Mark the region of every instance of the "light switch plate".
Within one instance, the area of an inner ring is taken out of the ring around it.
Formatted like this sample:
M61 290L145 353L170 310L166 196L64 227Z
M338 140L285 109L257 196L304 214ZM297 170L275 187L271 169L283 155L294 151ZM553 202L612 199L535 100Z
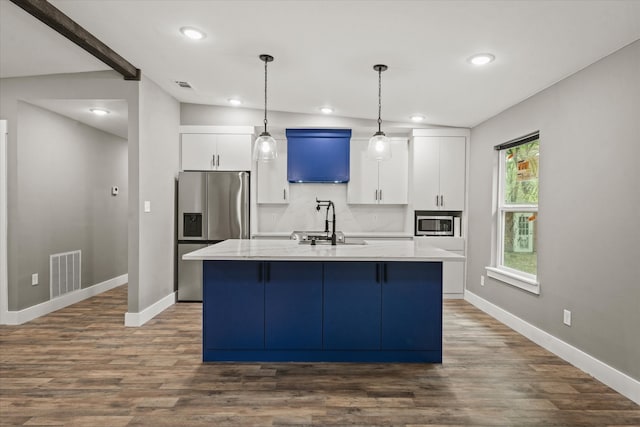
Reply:
M563 323L568 326L571 326L571 311L564 309L563 316Z
M38 285L39 281L38 273L33 273L32 276L32 286Z
M144 201L144 212L151 212L151 205L150 201Z

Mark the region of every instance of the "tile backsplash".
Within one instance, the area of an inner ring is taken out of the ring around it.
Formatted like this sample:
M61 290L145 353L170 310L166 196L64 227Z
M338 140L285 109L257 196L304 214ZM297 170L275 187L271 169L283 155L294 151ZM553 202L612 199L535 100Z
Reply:
M347 184L326 184L292 183L289 187L290 201L288 205L258 205L258 232L290 232L294 230L324 230L326 208L316 211L316 198L323 200L332 200L336 208L336 229L347 232L412 232L411 224L407 224L407 205L347 205Z

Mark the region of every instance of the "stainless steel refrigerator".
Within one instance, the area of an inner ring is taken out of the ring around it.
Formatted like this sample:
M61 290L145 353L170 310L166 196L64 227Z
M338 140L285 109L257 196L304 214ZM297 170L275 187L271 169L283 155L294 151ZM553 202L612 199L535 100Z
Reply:
M177 243L177 288L179 301L202 301L202 263L195 261L182 261L183 254L232 238L249 238L249 172L190 172L179 172L178 182Z

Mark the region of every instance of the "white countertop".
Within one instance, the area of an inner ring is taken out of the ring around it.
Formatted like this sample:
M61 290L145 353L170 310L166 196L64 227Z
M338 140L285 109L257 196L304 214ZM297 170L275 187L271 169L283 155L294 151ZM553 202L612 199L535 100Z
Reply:
M343 234L347 237L355 238L388 239L411 239L414 237L412 233L398 232L377 232L355 231L344 231ZM285 238L289 238L292 232L259 232L257 233L252 233L252 237L259 238L280 237Z
M417 245L412 241L369 241L364 245L340 245L334 246L323 244L312 246L308 244L300 244L296 241L291 240L245 239L232 239L183 255L183 260L246 260L299 261L440 261L463 261L466 257L426 245Z

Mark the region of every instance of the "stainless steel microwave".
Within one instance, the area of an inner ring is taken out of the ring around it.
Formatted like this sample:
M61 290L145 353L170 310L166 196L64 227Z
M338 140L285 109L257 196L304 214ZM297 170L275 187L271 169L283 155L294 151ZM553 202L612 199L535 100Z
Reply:
M416 222L415 227L415 236L454 236L454 216L446 216L420 215L416 214L415 219Z

